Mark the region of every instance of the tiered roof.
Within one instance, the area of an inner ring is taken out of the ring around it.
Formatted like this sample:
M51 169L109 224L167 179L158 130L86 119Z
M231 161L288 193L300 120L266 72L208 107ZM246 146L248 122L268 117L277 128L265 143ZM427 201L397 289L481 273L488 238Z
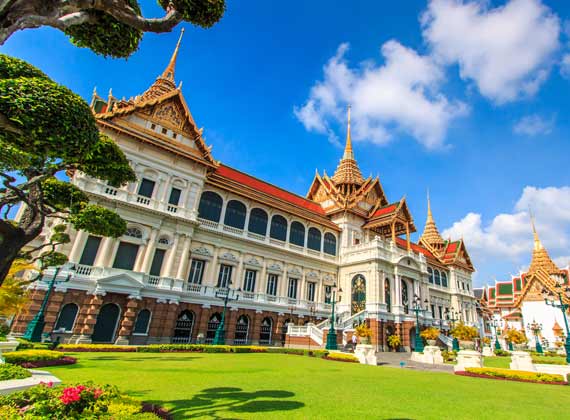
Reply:
M439 232L435 222L432 214L429 194L428 192L427 203L427 218L423 233L420 238L420 243L428 245L433 248L440 251L443 247L445 242L441 236Z
M354 157L352 146L350 124L350 107L348 107L348 112L347 135L345 148L342 159L341 159L337 168L331 180L337 185L342 185L351 187L363 185L364 181L360 169Z

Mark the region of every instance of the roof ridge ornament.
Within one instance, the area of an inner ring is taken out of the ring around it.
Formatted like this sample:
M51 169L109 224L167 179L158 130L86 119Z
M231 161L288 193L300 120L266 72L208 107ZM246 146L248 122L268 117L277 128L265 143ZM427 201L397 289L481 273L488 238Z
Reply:
M550 256L540 240L535 224L535 218L529 206L529 213L533 232L534 242L532 257L530 265L528 270L528 274L535 274L540 270L544 271L548 274L555 274L561 271L552 260Z
M361 172L355 159L352 146L351 133L351 125L350 127L351 119L351 106L347 105L347 131L346 142L344 152L342 157L332 178L335 184L339 185L339 184L355 186L361 186L364 182ZM348 194L352 192L351 187L346 190Z
M428 244L437 249L445 244L444 240L441 236L439 232L432 213L430 197L428 188L427 195L427 217L425 225L424 230L420 238L420 242Z

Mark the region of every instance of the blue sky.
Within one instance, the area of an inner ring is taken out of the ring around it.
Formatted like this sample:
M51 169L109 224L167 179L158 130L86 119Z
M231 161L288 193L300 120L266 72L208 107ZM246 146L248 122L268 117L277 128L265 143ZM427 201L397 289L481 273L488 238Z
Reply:
M345 135L345 109L348 102L353 105L353 133L356 157L364 175L378 174L390 201L406 196L420 234L425 221L427 188L431 192L433 213L440 230L456 239L463 236L477 266L476 284L507 278L529 264L532 237L527 209L532 206L541 238L558 263L565 266L570 259L570 181L568 173L570 86L570 40L568 36L570 3L550 0L472 1L446 0L393 2L324 0L280 2L229 0L227 13L219 24L207 31L184 24L186 30L176 72L196 122L202 127L216 159L304 196L317 168L332 174L337 165ZM127 60L104 59L87 50L73 47L62 33L51 29L28 30L12 36L0 51L29 61L88 100L95 85L102 95L112 88L115 96L128 98L144 91L165 67L179 34L178 28L170 34L146 34L138 52ZM152 1L141 1L146 15L161 13Z

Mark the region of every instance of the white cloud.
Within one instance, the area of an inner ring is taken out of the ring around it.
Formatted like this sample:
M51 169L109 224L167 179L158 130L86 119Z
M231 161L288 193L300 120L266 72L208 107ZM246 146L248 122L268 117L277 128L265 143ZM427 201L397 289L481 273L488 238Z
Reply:
M499 104L512 101L524 96L533 95L548 76L554 53L559 49L560 22L558 17L539 0L510 0L503 7L489 8L489 1L481 0L466 1L458 0L432 0L421 18L424 38L432 50L435 57L448 65L459 64L461 79L474 81L481 94Z
M294 109L295 115L304 125L307 130L330 135L333 125L340 124L344 127L346 116L345 106L352 103L352 132L354 140L367 140L379 144L385 144L391 140L395 129L404 132L413 137L427 148L436 148L443 145L447 130L452 120L467 112L466 104L450 101L440 92L440 86L444 79L442 69L428 56L421 56L417 52L402 45L398 41L390 40L380 48L385 64L377 66L369 62L358 68L350 67L345 57L349 47L346 43L340 45L336 53L324 66L324 78L313 86L305 104Z
M533 137L533 136L550 134L554 127L556 118L554 117L547 119L536 114L532 114L523 117L519 120L513 125L513 131L515 134L528 136Z
M484 223L481 214L475 213L469 213L462 219L456 222L442 233L444 237L464 237L467 248L473 259L476 267L480 266L491 265L499 261L507 259L516 267L528 266L532 253L533 240L530 221L529 208L531 208L535 216L537 229L542 242L552 257L558 262L566 261L562 265L566 265L569 259L567 255L570 242L570 187L553 187L541 188L526 186L511 212L497 215L488 223ZM509 273L495 273L498 278L504 278Z

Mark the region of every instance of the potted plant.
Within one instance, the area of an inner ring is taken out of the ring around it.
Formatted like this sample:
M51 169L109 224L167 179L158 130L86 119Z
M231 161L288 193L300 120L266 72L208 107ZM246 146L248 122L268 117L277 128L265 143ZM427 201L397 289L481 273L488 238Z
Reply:
M399 336L397 335L391 335L387 337L387 342L389 347L393 349L394 352L396 352L400 346L401 344L401 340Z
M528 340L524 332L511 328L513 329L507 329L505 333L505 339L509 342L514 343L515 349L520 350L524 350L528 341Z
M440 330L432 326L427 328L422 331L421 330L420 336L427 341L428 345L430 346L434 346L436 345L436 341L440 334Z
M363 344L368 344L370 343L370 339L372 335L372 331L365 323L361 323L363 324L358 325L355 330L355 334L360 338L360 343Z
M473 350L475 346L473 340L479 335L477 329L474 327L465 325L463 322L458 322L450 332L453 337L458 339L459 341L460 348L464 349Z
M486 346L490 346L491 341L489 337L484 337L482 340L483 344Z

